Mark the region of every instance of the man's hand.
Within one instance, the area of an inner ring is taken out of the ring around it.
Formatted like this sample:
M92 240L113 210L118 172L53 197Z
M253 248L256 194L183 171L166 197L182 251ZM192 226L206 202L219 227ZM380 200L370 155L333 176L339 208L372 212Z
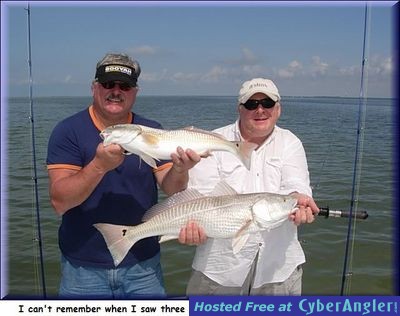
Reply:
M124 161L125 157L124 153L124 149L118 145L112 144L105 146L101 143L97 146L95 158L93 159L93 163L98 170L105 173L118 167Z
M190 149L188 149L185 151L180 147L177 148L177 153L173 153L171 154L171 158L173 162L173 166L172 167L177 173L181 173L186 172L197 164L201 159L201 158L197 153Z
M297 200L298 210L294 213L289 216L289 219L293 220L294 222L297 226L303 223L311 223L315 220L315 216L319 213L319 208L316 204L312 197L310 197L304 194L296 193L292 193L291 195L298 199Z
M207 240L207 236L203 228L198 226L196 222L189 221L186 226L181 229L178 240L181 244L192 245L198 245L203 243Z

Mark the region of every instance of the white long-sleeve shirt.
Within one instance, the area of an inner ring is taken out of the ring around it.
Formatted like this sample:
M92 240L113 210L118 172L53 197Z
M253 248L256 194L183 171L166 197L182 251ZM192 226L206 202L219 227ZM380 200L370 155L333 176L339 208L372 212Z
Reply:
M297 192L312 196L310 185L308 167L305 152L301 141L290 131L276 126L268 139L252 154L250 170L247 170L237 157L231 153L219 151L204 159L189 171L189 187L194 188L206 195L211 192L219 181L225 181L239 193L267 192L285 194ZM232 286L236 287L242 285L258 252L259 253L254 283L253 287L257 288L267 283L285 281L298 265L305 262L305 256L297 237L297 228L293 222L288 220L282 225L272 230L251 234L246 244L237 254L233 254L232 247L232 239L218 239L208 238L205 243L197 247L193 263L193 268L203 273L216 282L224 286ZM229 140L241 141L238 121L233 124L214 130Z

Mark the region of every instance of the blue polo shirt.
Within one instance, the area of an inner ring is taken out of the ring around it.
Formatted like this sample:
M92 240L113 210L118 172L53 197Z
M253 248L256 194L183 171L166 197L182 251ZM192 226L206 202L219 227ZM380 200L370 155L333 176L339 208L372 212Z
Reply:
M92 225L96 223L108 223L124 225L140 225L143 214L153 205L157 203L158 193L154 170L136 155L127 155L123 163L115 169L106 173L101 181L90 196L80 205L69 210L63 215L59 231L59 244L62 254L71 262L78 265L109 268L114 268L113 260L101 233ZM48 145L47 165L48 169L60 168L78 170L82 169L94 158L97 146L102 140L99 135L100 131L91 107L61 121L54 129L50 137ZM161 250L156 236L138 241L130 250L119 266L127 266L151 258ZM161 124L132 113L129 120L133 123L161 129ZM164 165L166 161L158 162L158 166Z

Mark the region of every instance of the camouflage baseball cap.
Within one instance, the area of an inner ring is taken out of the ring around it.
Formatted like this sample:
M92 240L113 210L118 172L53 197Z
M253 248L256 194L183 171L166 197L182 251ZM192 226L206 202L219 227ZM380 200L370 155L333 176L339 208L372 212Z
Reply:
M96 68L95 80L101 83L112 81L118 81L125 82L133 86L137 86L137 80L141 72L140 66L138 62L129 56L125 54L115 53L110 53L105 55L105 57L97 63Z

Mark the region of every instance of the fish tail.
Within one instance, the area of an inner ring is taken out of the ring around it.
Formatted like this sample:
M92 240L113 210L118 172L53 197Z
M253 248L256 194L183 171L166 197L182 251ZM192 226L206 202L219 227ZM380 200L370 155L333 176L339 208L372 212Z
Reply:
M237 149L237 153L238 153L240 159L247 169L250 170L252 152L258 147L258 145L250 142L244 141L242 142L234 142L235 145Z
M93 226L98 229L103 236L109 250L113 259L115 266L119 265L125 257L130 249L140 238L130 238L126 235L129 230L135 229L131 226L127 226L111 224L103 223L98 223Z

